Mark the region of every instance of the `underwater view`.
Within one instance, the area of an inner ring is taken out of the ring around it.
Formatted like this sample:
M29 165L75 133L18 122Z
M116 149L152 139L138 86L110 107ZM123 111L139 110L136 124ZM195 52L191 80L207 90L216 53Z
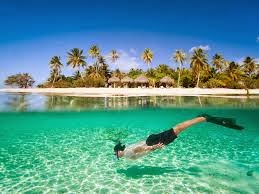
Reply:
M23 94L0 94L0 193L125 193L259 193L259 98L254 98L186 97L162 97L102 97L90 98L84 97L50 96ZM120 140L126 146L146 139L151 133L158 133L168 129L183 121L194 118L201 113L205 113L218 116L235 118L238 124L246 128L240 131L209 123L203 123L192 126L181 134L172 144L136 160L118 159L114 156L113 147Z

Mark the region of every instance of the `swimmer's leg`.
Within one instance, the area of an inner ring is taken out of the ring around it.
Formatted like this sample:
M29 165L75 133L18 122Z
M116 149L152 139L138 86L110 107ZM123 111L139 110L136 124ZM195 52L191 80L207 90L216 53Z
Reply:
M162 132L158 134L152 134L147 138L146 143L149 146L156 145L154 144L162 143L163 145L167 145L173 142L182 131L187 128L193 125L201 122L206 121L206 118L202 116L199 116L193 119L178 124L174 127L168 130Z
M206 120L206 118L201 116L199 117L197 117L193 119L189 120L183 122L178 124L173 128L174 132L177 136L183 131L187 128L193 126L191 125L197 124L203 122L207 121Z

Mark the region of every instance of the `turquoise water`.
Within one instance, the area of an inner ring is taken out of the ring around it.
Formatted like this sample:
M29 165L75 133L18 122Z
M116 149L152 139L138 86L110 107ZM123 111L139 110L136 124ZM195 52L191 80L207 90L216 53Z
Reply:
M59 103L48 104L52 97L26 95L28 96L2 95L0 106L2 111L0 117L0 193L89 193L244 193L259 193L259 116L258 100L254 99L244 100L229 100L216 98L204 98L184 97L180 99L175 97L167 98L157 97L155 103L153 98L128 98L128 104L121 105L119 98L111 98L115 102L105 107L105 102L111 100L102 98L90 99L67 97L54 97ZM245 126L245 130L237 131L207 123L202 123L194 126L182 133L175 142L161 150L156 151L144 157L134 161L118 160L113 155L114 142L120 138L126 145L145 139L150 133L156 133L169 128L180 122L194 117L203 112L221 116L238 118L238 124ZM75 100L71 106L71 100ZM12 101L11 97L17 99Z

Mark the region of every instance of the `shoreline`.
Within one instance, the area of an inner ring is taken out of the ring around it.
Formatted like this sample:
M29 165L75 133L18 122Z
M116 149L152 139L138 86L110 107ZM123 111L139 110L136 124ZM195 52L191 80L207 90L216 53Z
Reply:
M215 88L204 89L202 88L29 88L25 89L17 88L6 88L4 89L0 89L0 93L26 93L37 94L54 95L52 94L59 95L75 96L88 97L112 97L116 96L121 97L146 96L204 96L227 97L242 97L240 98L247 97L253 95L259 95L259 89L249 89L249 95L247 95L247 91L244 89L237 89Z

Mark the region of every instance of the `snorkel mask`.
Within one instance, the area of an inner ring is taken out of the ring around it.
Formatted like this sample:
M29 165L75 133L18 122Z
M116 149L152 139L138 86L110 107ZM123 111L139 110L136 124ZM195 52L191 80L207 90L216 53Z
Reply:
M119 159L118 152L120 151L124 151L126 146L121 144L120 140L119 143L115 145L114 150L115 153L113 154L117 156L117 159Z

